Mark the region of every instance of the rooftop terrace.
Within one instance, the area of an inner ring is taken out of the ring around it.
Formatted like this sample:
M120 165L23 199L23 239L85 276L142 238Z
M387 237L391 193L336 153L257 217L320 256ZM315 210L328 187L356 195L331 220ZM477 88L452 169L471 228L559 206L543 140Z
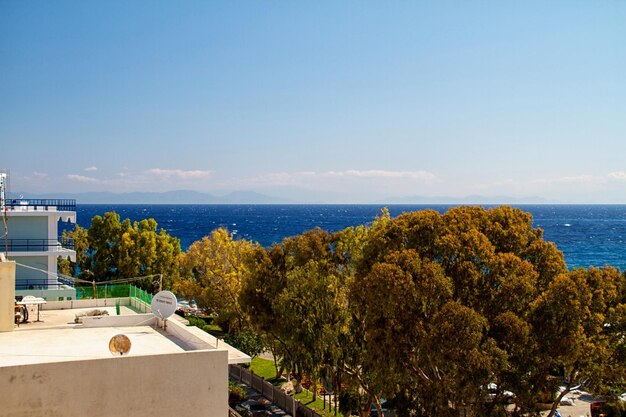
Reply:
M138 313L137 307L132 305L131 301L137 303L136 299L121 298L120 311L120 315L116 315L115 299L86 300L82 301L49 302L40 313L41 322L31 321L21 325L12 332L0 333L0 367L18 365L73 361L112 357L108 347L110 339L117 334L124 334L132 341L129 356L158 355L199 350L228 350L228 363L242 363L251 361L249 357L236 349L197 328L187 326L185 320L175 315L168 319L164 329L162 321L148 312L149 306L143 306L144 313ZM82 323L75 323L75 317L95 309L108 311L109 316L82 317ZM36 317L36 310L31 313L31 317ZM86 307L87 301L94 305Z
M12 212L37 211L76 211L76 199L6 199L6 207L7 211Z

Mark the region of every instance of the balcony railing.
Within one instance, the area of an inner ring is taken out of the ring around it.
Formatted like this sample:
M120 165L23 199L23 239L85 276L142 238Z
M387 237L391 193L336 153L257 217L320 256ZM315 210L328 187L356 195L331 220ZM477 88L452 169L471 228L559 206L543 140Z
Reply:
M61 236L57 239L8 239L8 250L12 252L34 252L49 251L53 249L67 249L74 250L74 239Z
M7 199L5 203L8 211L76 211L76 199Z
M57 289L61 289L69 287L74 287L74 282L70 280L66 280L59 278L57 282L51 281L44 279L33 279L17 280L15 288L17 290L26 290Z

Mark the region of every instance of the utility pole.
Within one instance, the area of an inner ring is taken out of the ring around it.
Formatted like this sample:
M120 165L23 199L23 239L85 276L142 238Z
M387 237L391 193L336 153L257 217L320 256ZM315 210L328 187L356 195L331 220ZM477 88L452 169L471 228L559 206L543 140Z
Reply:
M2 212L3 224L4 226L5 256L8 261L8 250L9 246L8 237L7 210L8 208L6 205L6 192L7 174L3 172L0 172L0 208Z

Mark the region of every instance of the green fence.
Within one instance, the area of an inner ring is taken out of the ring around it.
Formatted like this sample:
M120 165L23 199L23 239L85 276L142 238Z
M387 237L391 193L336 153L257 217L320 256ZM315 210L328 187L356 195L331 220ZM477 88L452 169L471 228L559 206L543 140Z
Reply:
M152 298L152 294L151 294L146 291L136 287L132 285L129 285L129 296L132 297L136 298L140 300L149 305L151 304Z
M108 285L97 285L96 290L98 299L107 298L134 297L144 302L149 305L151 305L152 295L146 291L129 284ZM87 285L85 286L76 286L76 299L94 299L93 285Z
M98 299L107 298L128 297L130 292L131 285L127 284L120 284L118 285L97 285L96 290ZM86 285L84 286L76 286L76 299L91 299L95 298L94 296L93 285Z

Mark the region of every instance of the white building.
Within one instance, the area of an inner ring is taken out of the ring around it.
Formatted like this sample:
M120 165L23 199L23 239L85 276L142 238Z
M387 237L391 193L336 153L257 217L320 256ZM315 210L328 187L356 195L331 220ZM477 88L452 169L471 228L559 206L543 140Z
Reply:
M6 262L0 255L0 311L0 417L39 417L48 416L81 417L85 416L102 417L132 416L137 417L183 416L228 417L228 365L249 362L250 357L197 328L188 326L175 316L164 321L150 313L150 306L135 298L48 301L41 312L41 321L25 323L13 329L13 304L12 293L15 262ZM110 350L110 342L113 336L124 334L131 342L130 351L124 356L114 355ZM108 311L108 315L81 318L83 323L74 323L76 315L95 309ZM118 316L116 304L120 304Z
M0 249L3 253L8 247L8 258L17 262L16 279L16 296L31 295L44 298L50 301L57 300L76 299L76 293L71 282L59 278L57 274L57 260L58 256L75 261L76 253L73 248L73 241L58 236L59 220L76 223L76 201L67 199L7 199L3 213L6 217L7 226L5 230L4 221L0 222L0 236L4 236L8 228L7 239L0 242Z

